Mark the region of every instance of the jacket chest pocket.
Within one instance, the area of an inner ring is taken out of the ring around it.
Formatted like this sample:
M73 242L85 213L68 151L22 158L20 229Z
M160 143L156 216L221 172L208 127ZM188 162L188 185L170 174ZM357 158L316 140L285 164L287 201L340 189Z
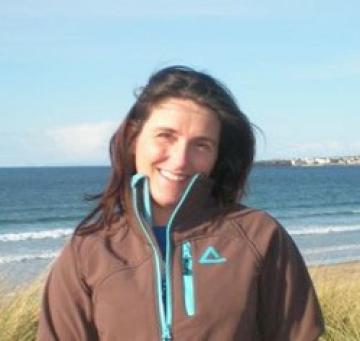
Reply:
M183 301L185 312L187 316L191 317L195 315L196 308L195 299L195 289L194 285L193 258L191 243L187 241L183 243L181 248L182 266L182 285Z

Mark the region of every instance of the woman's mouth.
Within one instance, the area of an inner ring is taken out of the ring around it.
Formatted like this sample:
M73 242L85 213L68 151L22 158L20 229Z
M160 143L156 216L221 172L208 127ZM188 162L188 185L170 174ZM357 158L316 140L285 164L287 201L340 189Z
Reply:
M167 170L160 169L158 170L161 175L162 176L168 180L173 181L180 182L184 181L188 179L188 175L183 174L179 173L175 173Z

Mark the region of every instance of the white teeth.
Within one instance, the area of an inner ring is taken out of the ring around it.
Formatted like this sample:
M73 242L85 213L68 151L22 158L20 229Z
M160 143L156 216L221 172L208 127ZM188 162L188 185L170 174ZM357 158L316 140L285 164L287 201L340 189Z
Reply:
M159 170L160 174L166 178L173 181L183 181L188 177L185 175L181 175L175 174L169 171L163 170Z

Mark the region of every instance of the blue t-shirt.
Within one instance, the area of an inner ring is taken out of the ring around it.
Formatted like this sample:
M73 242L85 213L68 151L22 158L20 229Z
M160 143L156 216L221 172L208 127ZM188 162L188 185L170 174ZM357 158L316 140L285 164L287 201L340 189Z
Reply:
M154 226L153 229L156 239L162 255L163 259L165 259L166 249L166 226ZM162 278L162 297L164 305L165 307L166 305L166 285L165 278Z
M162 255L163 259L165 259L166 249L166 226L154 226L153 229L156 239Z

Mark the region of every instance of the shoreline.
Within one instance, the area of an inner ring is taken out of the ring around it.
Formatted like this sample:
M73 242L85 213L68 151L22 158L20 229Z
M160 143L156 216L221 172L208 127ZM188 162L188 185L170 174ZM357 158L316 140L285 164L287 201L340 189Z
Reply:
M339 263L330 264L322 265L308 266L309 272L314 282L326 280L324 281L341 281L341 282L345 281L349 283L355 280L360 280L360 263L359 259L354 261L350 261Z

